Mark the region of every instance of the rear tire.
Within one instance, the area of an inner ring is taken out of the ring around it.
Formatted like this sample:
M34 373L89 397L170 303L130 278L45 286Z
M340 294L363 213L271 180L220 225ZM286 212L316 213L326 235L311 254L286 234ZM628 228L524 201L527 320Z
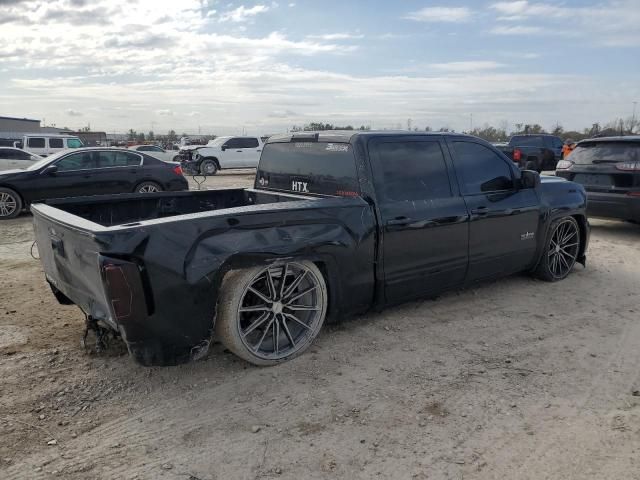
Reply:
M5 220L17 217L21 212L23 208L22 198L15 191L8 188L0 187L0 220Z
M201 175L206 176L215 175L219 169L216 161L211 159L206 159L201 162L199 169Z
M155 182L147 181L148 182L143 182L138 185L135 190L135 193L155 193L160 192L163 190L161 186Z
M309 261L295 261L266 267L260 266L230 272L224 277L221 288L215 328L217 336L226 348L249 363L260 366L271 366L298 356L308 348L316 337L325 320L328 302L327 288L323 275L315 264Z
M545 281L554 282L566 278L574 267L580 250L581 244L580 229L577 221L573 217L567 216L553 221L550 227L542 257L535 271L535 276Z

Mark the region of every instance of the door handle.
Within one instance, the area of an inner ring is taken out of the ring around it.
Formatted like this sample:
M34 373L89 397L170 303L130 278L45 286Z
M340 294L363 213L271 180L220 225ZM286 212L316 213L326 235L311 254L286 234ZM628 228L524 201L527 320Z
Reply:
M242 150L236 150L236 153L242 153Z
M386 221L386 226L402 226L407 225L413 222L413 220L407 217L399 217L394 219Z
M471 209L471 213L473 214L482 215L487 215L485 214L489 213L489 208L485 206L480 206L482 207L479 207Z

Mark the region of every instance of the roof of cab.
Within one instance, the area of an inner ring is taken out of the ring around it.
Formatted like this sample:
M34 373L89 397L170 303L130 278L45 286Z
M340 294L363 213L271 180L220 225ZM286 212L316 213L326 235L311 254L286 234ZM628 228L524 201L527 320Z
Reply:
M449 136L477 138L469 135L451 132L443 132L405 131L399 130L395 131L391 130L377 130L372 131L362 130L328 130L324 131L305 131L274 135L269 138L266 143L285 143L293 140L300 141L307 139L310 141L324 142L351 143L358 137L410 136L432 136L436 137Z
M600 137L596 137L582 140L578 143L585 143L608 142L640 142L640 135L632 135L628 136L618 136Z

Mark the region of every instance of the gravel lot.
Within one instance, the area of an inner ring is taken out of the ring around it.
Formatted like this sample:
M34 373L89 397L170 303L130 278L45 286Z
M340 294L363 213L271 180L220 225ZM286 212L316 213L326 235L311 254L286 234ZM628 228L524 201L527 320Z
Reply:
M640 479L640 226L594 219L587 269L578 266L568 280L555 284L542 283L523 275L425 301L414 302L325 328L309 352L295 360L273 368L253 368L216 346L205 360L174 368L145 368L135 365L117 345L106 354L85 353L79 341L83 331L83 317L77 307L58 306L46 285L39 262L31 258L31 216L1 223L0 229L0 478L139 479L246 479L267 478L518 479L563 478ZM233 172L207 179L206 187L248 186L252 181L251 172Z

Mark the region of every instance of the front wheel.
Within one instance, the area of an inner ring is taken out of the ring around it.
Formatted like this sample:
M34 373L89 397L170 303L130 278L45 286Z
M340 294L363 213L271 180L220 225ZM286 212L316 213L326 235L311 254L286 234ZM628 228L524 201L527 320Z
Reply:
M328 301L327 288L323 275L316 265L309 261L296 261L282 264L231 271L224 278L220 291L220 299L216 322L216 334L225 347L241 358L255 365L268 366L293 358L305 351L317 336L325 320Z
M218 166L216 162L214 160L208 159L207 160L203 160L201 164L200 165L200 171L201 175L207 176L214 175L216 174L218 170Z
M546 247L535 273L540 279L551 282L564 279L572 270L576 262L580 247L580 230L577 221L572 217L564 217L554 221L551 225L546 242Z
M16 192L10 189L0 187L0 221L17 217L20 213L23 207L21 198Z

